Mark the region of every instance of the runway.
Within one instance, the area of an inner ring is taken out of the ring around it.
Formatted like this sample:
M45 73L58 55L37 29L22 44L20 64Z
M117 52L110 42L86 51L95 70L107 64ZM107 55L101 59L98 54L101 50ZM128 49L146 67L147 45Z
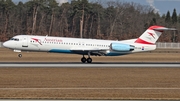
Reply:
M143 63L139 63L133 62L129 63L123 62L116 63L110 62L105 62L100 63L96 62L91 64L83 64L79 62L72 62L74 63L66 62L60 62L62 63L54 62L47 62L49 63L41 62L10 62L1 62L0 65L1 66L0 71L0 98L3 99L65 99L86 99L90 100L94 99L105 100L112 99L116 100L127 99L154 99L163 100L161 99L172 100L180 100L180 68L164 68L176 64L178 66L171 66L174 67L179 67L180 63L148 63L150 62ZM58 66L54 68L43 68L47 66L52 64ZM121 64L136 68L124 68ZM137 65L147 65L146 67L138 68ZM18 66L17 68L9 67L14 64ZM166 66L161 68L157 68L156 69L157 65ZM33 67L25 68L29 65L36 65ZM148 66L151 68L145 68L149 65L155 65L156 67ZM8 65L7 68L3 68L2 64L3 65ZM62 67L62 65L70 66L68 68ZM95 65L95 67L86 68L89 66ZM115 68L110 68L116 65L119 65ZM86 67L78 68L79 65ZM38 64L41 68L36 68ZM18 68L21 64L22 67ZM107 67L109 68L104 68L103 66ZM95 68L98 66L100 68Z
M104 62L106 63L100 62L96 62L89 64L85 63L85 64L78 62L0 62L0 67L57 67L61 68L68 67L95 67L93 68L98 67L112 67L116 68L127 67L139 67L137 68L142 67L167 67L165 68L170 67L180 67L180 62L156 62L158 63L154 62Z

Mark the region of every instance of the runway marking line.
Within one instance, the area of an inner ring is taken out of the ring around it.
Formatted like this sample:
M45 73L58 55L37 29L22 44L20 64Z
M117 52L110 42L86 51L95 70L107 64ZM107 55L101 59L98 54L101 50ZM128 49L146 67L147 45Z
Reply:
M151 87L143 88L144 87L140 88L141 87L137 88L0 88L0 90L59 90L57 89L62 90L180 90L180 88L155 88Z

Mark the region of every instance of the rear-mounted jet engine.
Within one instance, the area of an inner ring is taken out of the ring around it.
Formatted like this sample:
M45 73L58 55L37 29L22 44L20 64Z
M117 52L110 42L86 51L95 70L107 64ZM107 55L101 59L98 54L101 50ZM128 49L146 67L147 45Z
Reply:
M133 51L134 50L134 46L132 45L125 44L117 43L111 43L110 48L111 50L121 52L129 51Z

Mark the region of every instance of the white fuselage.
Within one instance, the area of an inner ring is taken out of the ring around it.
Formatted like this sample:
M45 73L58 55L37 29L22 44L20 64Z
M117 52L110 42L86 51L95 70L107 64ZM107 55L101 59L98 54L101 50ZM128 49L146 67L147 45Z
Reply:
M115 56L122 55L131 53L136 52L150 51L156 49L156 45L154 45L135 43L135 41L136 39L125 40L121 41L107 40L89 39L73 38L57 37L43 36L25 35L18 35L12 38L15 38L8 41L7 41L3 44L4 46L15 50L24 51L39 51L46 52L65 53L69 53L80 54L85 55L89 53L87 52L91 52L91 55L96 55ZM134 46L134 50L130 51L115 51L110 48L110 46L112 43L125 44Z

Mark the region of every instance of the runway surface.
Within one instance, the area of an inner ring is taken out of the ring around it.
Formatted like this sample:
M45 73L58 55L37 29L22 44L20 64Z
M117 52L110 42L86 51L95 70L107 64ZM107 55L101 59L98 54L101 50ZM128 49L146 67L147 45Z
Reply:
M79 62L0 62L0 99L89 99L87 100L98 99L104 100L113 99L117 100L126 99L146 99L150 100L154 99L163 100L161 99L172 100L180 100L180 94L180 63L164 62L160 63L140 62L139 63L135 62L94 62L91 64L83 64ZM128 68L122 68L127 66ZM6 66L8 68L2 68ZM70 68L64 68L68 66ZM77 68L81 66L83 68ZM103 68L107 66L109 68ZM110 68L114 66L116 68ZM145 68L149 66L151 68ZM155 68L159 66L161 68ZM172 67L178 67L176 68L170 68ZM129 68L130 67L136 67L134 68ZM56 68L50 68L55 67Z
M156 62L158 63L154 62L104 62L106 63L100 62L95 62L90 64L86 63L85 64L78 62L0 62L0 67L62 67L60 68L67 67L117 67L115 68L122 67L180 67L180 62Z

